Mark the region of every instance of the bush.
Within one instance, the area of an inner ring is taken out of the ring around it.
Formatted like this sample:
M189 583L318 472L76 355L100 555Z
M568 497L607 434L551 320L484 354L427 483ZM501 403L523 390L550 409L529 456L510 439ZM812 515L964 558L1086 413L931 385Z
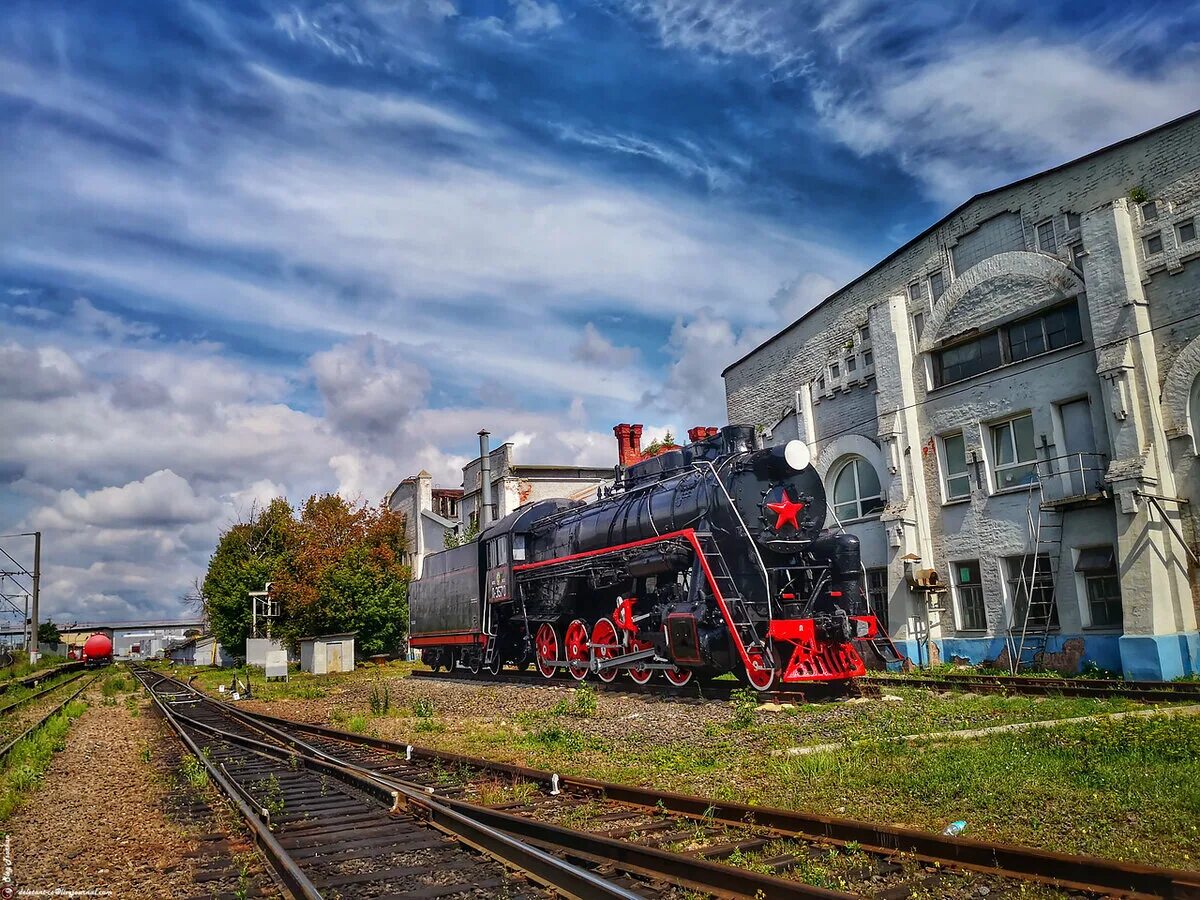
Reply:
M372 685L369 701L372 713L377 716L386 715L390 710L390 689L386 682L378 682Z

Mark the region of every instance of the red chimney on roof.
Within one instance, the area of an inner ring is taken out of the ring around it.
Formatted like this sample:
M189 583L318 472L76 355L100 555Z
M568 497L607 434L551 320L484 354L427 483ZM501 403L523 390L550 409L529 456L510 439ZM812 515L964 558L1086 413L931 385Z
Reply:
M693 443L716 436L721 429L711 426L696 426L688 430L688 440Z
M623 423L615 426L613 430L618 442L618 459L621 466L630 466L642 460L641 445L641 437L644 425Z

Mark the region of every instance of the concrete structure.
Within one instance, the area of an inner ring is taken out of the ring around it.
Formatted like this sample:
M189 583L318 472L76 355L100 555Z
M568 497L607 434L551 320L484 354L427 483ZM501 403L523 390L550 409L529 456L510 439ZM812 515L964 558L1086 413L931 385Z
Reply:
M166 650L165 654L173 663L185 665L228 667L233 665L234 657L211 635L202 635L172 646Z
M831 515L861 537L870 592L900 643L912 657L1007 662L1006 637L1021 619L1021 569L1043 552L1049 572L1033 592L1052 601L1057 614L1042 664L1073 668L1084 660L1140 678L1170 678L1200 670L1200 636L1197 632L1196 506L1200 499L1200 113L1195 113L1065 165L976 196L724 371L730 421L761 424L771 444L798 437L808 442L831 495ZM951 590L931 596L909 587L913 569L934 567ZM1030 523L1041 520L1041 543L1032 539Z
M246 642L246 665L262 668L266 666L267 654L274 651L287 651L284 645L279 639L267 638L248 638Z
M302 671L314 674L328 674L353 671L355 662L354 640L356 632L302 637L299 640L300 650L300 666Z
M423 556L444 549L446 534L462 533L478 521L481 489L480 460L478 456L463 468L463 490L433 488L431 475L424 471L403 480L389 496L387 505L405 516L410 559L414 577L420 577ZM489 452L492 487L493 521L506 515L525 503L556 497L590 500L595 499L599 487L612 484L614 473L610 468L517 464L512 443L506 443Z
M140 622L92 623L59 626L62 643L69 648L81 648L91 634L98 632L108 635L112 641L115 658L149 658L164 655L167 646L181 643L204 632L205 624L201 617L192 619L172 620L152 620Z

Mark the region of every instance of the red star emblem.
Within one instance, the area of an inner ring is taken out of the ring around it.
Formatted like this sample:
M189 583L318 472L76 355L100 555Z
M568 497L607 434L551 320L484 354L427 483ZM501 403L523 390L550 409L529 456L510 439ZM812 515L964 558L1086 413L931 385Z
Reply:
M774 527L777 532L781 530L785 524L790 523L794 529L799 530L798 515L805 507L804 503L792 500L785 491L778 502L766 504L766 508L777 515L777 520Z

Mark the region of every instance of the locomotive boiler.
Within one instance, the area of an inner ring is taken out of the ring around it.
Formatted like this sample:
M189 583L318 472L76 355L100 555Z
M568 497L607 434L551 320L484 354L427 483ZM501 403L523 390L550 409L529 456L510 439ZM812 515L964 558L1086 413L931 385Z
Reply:
M593 675L607 683L623 673L642 684L659 672L673 685L687 684L693 677L732 672L760 691L782 683L844 681L866 673L855 641L877 637L879 626L866 607L857 537L825 531L826 494L802 441L759 449L753 427L736 425L709 431L693 443L617 470L616 484L591 503L556 498L528 504L485 528L475 542L426 556L422 577L410 587L410 641L432 668L464 666L497 674L504 665L535 666L547 679L564 670L577 680Z

